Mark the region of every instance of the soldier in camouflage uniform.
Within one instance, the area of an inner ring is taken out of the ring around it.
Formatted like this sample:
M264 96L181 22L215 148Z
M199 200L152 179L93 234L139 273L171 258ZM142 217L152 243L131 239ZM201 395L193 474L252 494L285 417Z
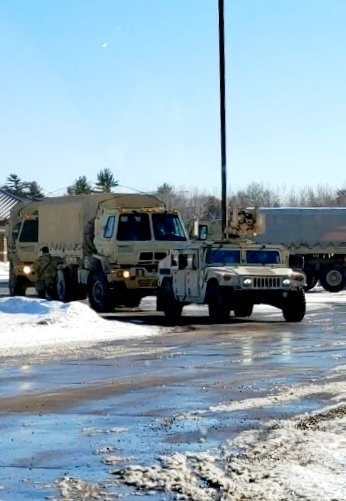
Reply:
M36 288L38 295L42 298L46 298L46 296L51 299L56 299L56 283L57 265L58 263L56 259L52 257L47 246L44 246L41 250L42 254L36 262L35 264L35 268L37 279L36 284Z

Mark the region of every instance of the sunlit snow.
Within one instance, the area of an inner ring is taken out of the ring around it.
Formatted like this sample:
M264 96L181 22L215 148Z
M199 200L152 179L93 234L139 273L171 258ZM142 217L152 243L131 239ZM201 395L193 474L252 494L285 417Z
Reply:
M55 301L49 301L33 298L0 298L0 325L1 339L0 356L10 355L35 351L35 347L60 345L66 343L91 344L103 341L112 341L143 337L157 334L160 328L142 326L116 321L110 321L102 319L88 305L77 302L66 304Z

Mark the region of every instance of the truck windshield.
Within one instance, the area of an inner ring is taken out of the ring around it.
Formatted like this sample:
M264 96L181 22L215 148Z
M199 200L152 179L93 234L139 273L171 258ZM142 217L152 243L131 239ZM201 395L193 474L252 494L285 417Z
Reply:
M172 214L153 214L152 217L154 236L155 240L166 241L185 241L187 240L185 232L178 215Z
M272 250L267 250L258 249L254 250L246 250L246 260L248 264L280 264L280 255L278 251Z
M119 217L119 221L117 235L117 240L122 241L146 241L151 240L151 234L148 214L123 214Z
M238 250L226 249L219 248L217 249L212 249L211 257L212 263L210 264L221 264L225 265L238 264L240 263L240 251Z

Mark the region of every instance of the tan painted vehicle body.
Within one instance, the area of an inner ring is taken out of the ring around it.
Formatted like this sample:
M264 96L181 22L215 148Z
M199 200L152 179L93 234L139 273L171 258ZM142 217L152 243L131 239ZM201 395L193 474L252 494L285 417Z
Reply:
M157 309L172 319L180 316L183 306L192 303L208 305L211 319L218 322L227 319L232 311L236 317L249 317L255 304L267 304L282 310L285 321L300 322L305 316L305 298L304 294L305 276L293 270L288 266L289 256L288 250L282 246L255 244L244 237L209 243L194 243L185 248L171 250L170 254L159 263L159 285L157 301Z
M57 275L57 288L58 298L63 301L82 298L88 294L92 307L99 311L109 311L117 305L137 306L142 297L155 294L158 282L157 270L159 261L166 256L170 249L187 241L187 235L178 211L168 211L163 203L156 196L140 194L103 194L94 194L45 198L40 202L17 205L11 214L9 229L10 280L13 292L25 294L25 288L34 285L36 280L34 265L42 246L48 246L53 257L60 258L64 264L59 267Z

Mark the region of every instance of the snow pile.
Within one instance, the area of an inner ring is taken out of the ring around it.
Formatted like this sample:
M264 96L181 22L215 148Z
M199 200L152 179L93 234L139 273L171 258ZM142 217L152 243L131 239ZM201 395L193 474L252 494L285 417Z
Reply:
M0 262L0 280L3 281L8 280L9 272L9 263Z
M56 346L69 343L92 344L99 342L143 337L158 334L159 328L142 326L115 321L110 321L100 318L88 305L77 302L66 304L55 301L48 301L41 299L17 298L0 298L0 331L1 337L0 356L6 356L35 351L41 346Z
M147 466L135 464L113 471L116 485L124 484L133 487L138 494L164 492L186 500L212 501L216 499L235 500L277 501L302 499L313 501L346 500L346 478L344 474L346 465L346 407L344 403L334 407L289 421L284 420L273 422L259 430L244 431L235 439L227 442L217 449L202 453L174 453L173 455L160 457L158 464Z

